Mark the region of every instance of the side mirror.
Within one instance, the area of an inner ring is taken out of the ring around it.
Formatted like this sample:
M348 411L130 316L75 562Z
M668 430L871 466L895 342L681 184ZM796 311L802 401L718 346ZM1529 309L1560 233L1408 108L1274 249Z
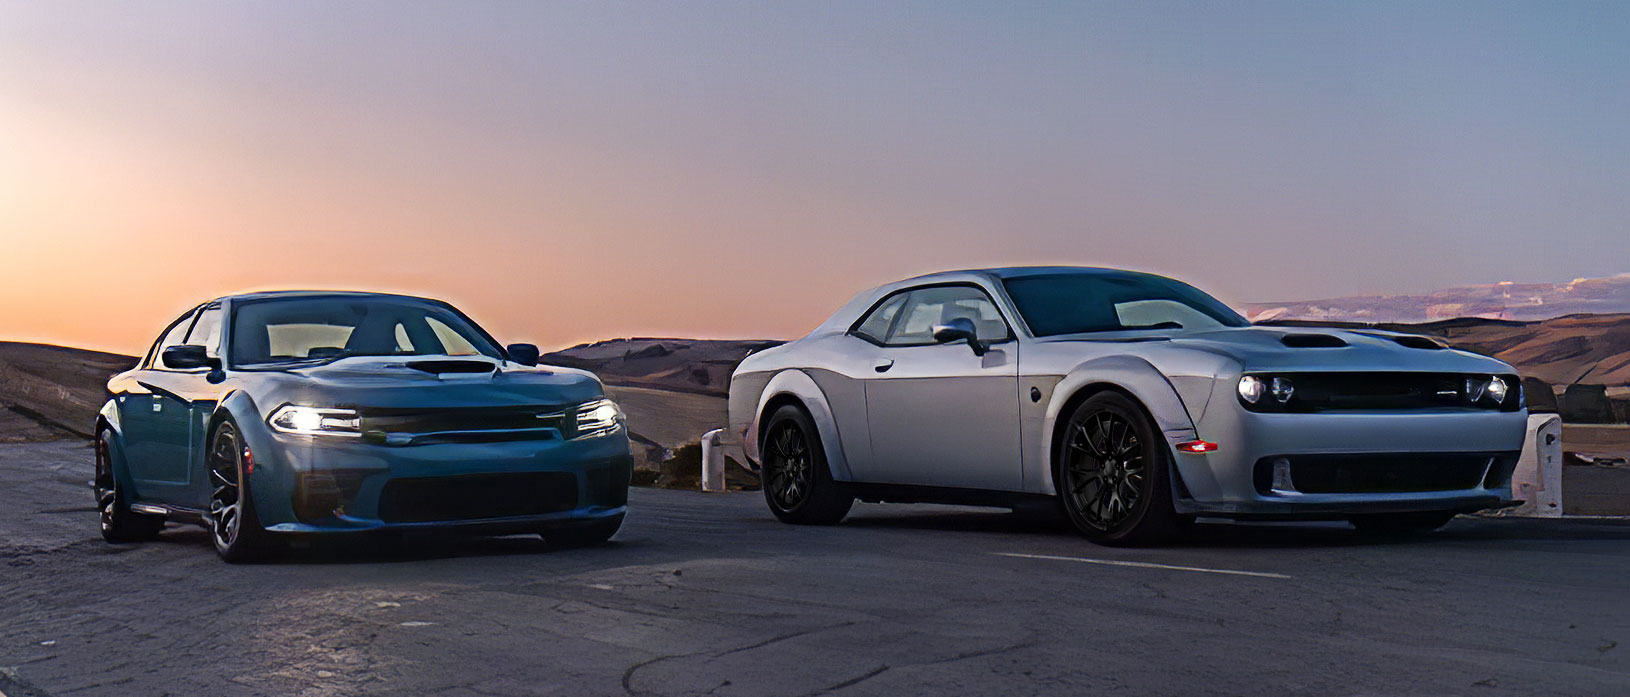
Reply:
M220 368L220 359L207 356L207 350L204 346L196 345L178 345L165 348L161 355L161 361L164 366L171 369L184 370L202 368L209 368L216 369Z
M537 366L540 356L540 350L536 345L521 343L506 346L506 353L511 361L528 366Z
M988 347L976 337L976 328L972 320L965 318L954 318L943 324L937 324L932 327L932 334L935 341L943 344L966 340L976 356L982 356L988 351Z

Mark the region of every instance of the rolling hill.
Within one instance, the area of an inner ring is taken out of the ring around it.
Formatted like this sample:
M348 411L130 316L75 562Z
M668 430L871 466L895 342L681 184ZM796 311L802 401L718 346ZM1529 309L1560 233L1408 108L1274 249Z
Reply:
M592 342L546 355L545 362L587 369L599 374L629 413L631 431L651 459L697 438L706 431L724 425L729 374L745 355L780 342L756 340L710 340L671 338L631 338ZM1461 318L1420 324L1319 322L1274 320L1266 324L1341 326L1368 326L1441 337L1457 347L1497 357L1516 366L1523 375L1555 386L1586 385L1615 400L1620 422L1630 407L1630 314L1568 316L1537 321L1522 321ZM90 424L103 399L106 377L134 364L134 357L47 345L0 342L0 442L33 441L89 437Z
M1536 321L1576 314L1601 314L1630 313L1630 272L1606 278L1578 278L1565 283L1521 283L1505 282L1449 288L1420 294L1356 296L1307 301L1250 303L1245 306L1245 314L1254 321L1291 320L1355 322L1392 322L1427 323L1460 318Z

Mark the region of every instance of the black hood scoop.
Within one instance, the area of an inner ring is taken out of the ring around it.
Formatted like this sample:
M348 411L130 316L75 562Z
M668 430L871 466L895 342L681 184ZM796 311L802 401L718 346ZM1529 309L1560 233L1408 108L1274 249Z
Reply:
M1336 348L1347 347L1348 343L1339 337L1327 334L1307 333L1293 333L1281 335L1281 344L1293 348Z
M1420 336L1398 336L1391 337L1394 342L1404 347L1425 350L1442 350L1447 347L1439 342L1428 337Z
M451 359L453 360L436 360L414 361L404 364L409 368L436 375L451 374L482 374L495 372L497 366L493 363L482 361Z
M1390 341L1407 348L1426 350L1443 350L1449 348L1447 344L1433 337L1418 335L1398 334L1362 331L1358 331L1354 333Z

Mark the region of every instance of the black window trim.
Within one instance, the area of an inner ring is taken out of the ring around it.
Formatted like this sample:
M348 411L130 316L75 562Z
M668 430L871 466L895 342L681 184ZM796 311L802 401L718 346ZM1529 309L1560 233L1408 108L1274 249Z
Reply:
M172 369L163 366L160 354L161 344L171 331L184 322L188 323L187 331L182 335L183 342L191 332L201 311L208 303L203 303L192 308L166 326L155 340L142 364L142 370L158 370L166 372L191 372Z
M939 342L904 344L889 344L886 339L875 339L857 329L875 312L894 297L923 290L951 287L961 287L972 288L983 294L996 310L1004 325L1007 336L1003 339L991 341L989 345L1005 344L1017 340L1013 321L1008 317L1001 304L988 289L974 281L951 281L925 284L897 290L886 295L874 303L851 325L845 333L882 348L911 348L940 345ZM890 322L888 333L891 336L904 315L898 313ZM906 304L911 301L907 297Z

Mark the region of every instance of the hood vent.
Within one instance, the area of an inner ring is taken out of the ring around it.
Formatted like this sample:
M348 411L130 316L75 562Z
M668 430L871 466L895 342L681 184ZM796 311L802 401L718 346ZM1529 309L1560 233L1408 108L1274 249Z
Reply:
M1391 337L1393 341L1402 346L1410 348L1426 350L1442 350L1446 348L1443 344L1438 341L1428 337L1420 336L1396 336Z
M1281 341L1285 346L1293 348L1337 348L1349 346L1346 342L1340 338L1332 335L1322 334L1302 333L1304 334L1286 334L1281 337Z
M1403 347L1424 350L1443 350L1449 348L1447 344L1433 337L1418 335L1393 334L1376 332L1356 332L1364 335L1391 341Z
M449 374L482 374L494 372L496 368L494 364L484 361L462 360L425 360L405 363L407 367L424 372L438 375Z

